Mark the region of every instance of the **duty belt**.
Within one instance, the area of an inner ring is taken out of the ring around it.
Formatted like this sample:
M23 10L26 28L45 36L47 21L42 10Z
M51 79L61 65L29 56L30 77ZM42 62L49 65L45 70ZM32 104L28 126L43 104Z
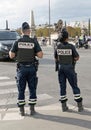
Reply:
M18 69L20 67L31 67L29 66L34 65L33 61L32 63L27 64L23 64L19 63L17 65Z

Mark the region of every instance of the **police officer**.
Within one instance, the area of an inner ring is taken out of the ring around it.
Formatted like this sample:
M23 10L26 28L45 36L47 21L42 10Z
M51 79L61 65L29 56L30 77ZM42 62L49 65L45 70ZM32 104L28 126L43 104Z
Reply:
M38 58L42 58L43 57L43 53L41 48L39 44L36 39L30 38L30 27L28 23L26 22L25 21L22 25L22 29L23 37L19 39L19 40L14 43L9 53L10 58L13 59L15 56L17 60L17 74L16 78L18 90L18 104L17 102L19 109L20 107L20 112L23 117L25 114L24 106L25 104L25 95L26 83L28 84L29 92L29 100L28 104L30 105L30 113L32 116L35 112L34 106L35 106L37 100L36 91L38 79L37 76L37 67L35 59L36 55Z
M55 60L58 61L59 65L58 70L58 78L60 86L60 99L62 106L62 110L64 111L68 111L67 100L68 100L67 97L66 89L67 85L66 87L67 82L66 82L68 78L68 81L72 88L74 96L74 99L77 103L79 113L81 111L83 111L82 99L81 95L80 90L77 84L77 76L75 70L75 63L78 59L79 61L79 55L75 48L72 44L68 43L68 32L65 30L63 30L60 35L60 44L58 44L57 49L56 49L54 54L55 56Z

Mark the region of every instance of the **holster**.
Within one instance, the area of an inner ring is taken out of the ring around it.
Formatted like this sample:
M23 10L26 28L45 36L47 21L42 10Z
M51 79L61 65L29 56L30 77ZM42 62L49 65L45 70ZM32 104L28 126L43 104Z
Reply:
M57 60L55 63L55 71L58 71L58 66L59 64Z
M17 66L17 70L20 66L18 62L16 68Z
M37 71L38 71L39 61L38 59L35 59L34 63L36 70Z

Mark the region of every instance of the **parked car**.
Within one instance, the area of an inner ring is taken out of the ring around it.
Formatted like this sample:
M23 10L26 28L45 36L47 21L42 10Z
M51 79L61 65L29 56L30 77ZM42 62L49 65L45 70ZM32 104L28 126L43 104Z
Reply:
M11 49L12 45L15 41L16 40L20 38L20 36L16 31L6 30L0 30L0 60L7 59L9 59L9 50Z

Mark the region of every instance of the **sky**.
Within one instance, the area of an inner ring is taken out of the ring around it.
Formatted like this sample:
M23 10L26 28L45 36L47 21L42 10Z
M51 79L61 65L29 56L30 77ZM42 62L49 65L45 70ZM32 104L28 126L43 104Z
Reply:
M49 23L49 0L0 0L0 29L1 29L5 28L6 20L8 20L9 28L16 29L20 27L21 27L22 23L25 22L25 21L30 23L31 19L31 11L32 9L34 13L35 25L43 24L48 23ZM91 0L50 0L50 22L51 24L55 23L60 19L67 22L68 23L74 21L88 21L89 18L91 18Z

